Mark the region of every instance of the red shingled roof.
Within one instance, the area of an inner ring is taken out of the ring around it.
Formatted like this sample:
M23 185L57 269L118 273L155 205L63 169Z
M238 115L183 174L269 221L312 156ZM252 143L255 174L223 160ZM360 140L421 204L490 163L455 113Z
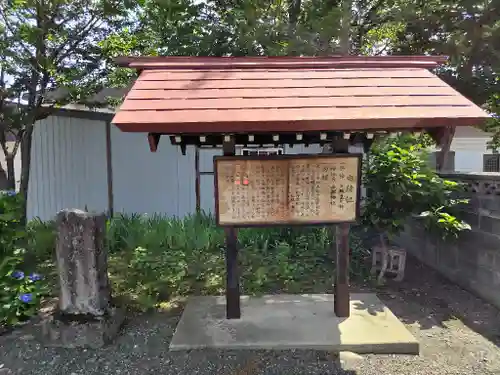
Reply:
M326 58L276 57L230 58L184 57L122 58L118 63L142 71L112 122L124 131L177 134L330 131L345 131L412 128L417 129L453 125L476 125L488 117L486 113L427 70L444 62L443 57L426 57L393 56L389 57L330 57Z

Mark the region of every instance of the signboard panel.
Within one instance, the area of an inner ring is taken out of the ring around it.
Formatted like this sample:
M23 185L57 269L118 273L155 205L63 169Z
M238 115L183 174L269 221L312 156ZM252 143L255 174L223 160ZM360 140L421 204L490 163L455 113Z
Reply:
M233 226L238 227L270 225L303 225L356 222L359 214L359 203L361 154L341 155L320 154L315 155L249 156L230 156L214 157L216 214L218 224L222 226Z

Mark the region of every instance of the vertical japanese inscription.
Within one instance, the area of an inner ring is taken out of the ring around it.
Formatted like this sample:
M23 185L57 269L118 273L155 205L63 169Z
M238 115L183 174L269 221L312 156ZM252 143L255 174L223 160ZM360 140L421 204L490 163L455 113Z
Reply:
M356 219L357 185L359 179L358 172L359 157L337 157L320 156L313 158L298 157L294 158L280 159L226 159L217 161L218 205L219 223L223 225L253 224L333 222L351 221Z

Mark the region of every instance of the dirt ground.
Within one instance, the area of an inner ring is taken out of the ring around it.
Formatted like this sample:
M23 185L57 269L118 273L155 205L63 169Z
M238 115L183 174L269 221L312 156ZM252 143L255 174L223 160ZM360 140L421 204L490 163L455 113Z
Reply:
M0 375L12 374L55 375L100 374L171 374L180 375L189 374L246 375L269 374L277 375L308 374L337 375L467 375L500 375L500 312L496 309L440 277L434 272L414 259L408 259L406 280L401 283L389 282L386 286L374 290L387 305L421 342L420 356L364 355L310 351L192 351L169 353L168 345L179 317L179 312L151 313L132 317L115 344L100 350L72 350L45 348L39 344L35 338L37 327L32 325L0 337Z

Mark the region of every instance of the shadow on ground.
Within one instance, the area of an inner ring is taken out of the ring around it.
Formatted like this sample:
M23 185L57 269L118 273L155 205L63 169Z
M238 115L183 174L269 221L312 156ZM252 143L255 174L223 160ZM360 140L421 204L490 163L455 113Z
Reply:
M459 287L413 257L408 257L405 278L402 282L387 281L386 285L377 289L378 296L391 310L398 318L406 324L418 324L421 330L429 329L433 327L444 327L443 323L451 319L458 319L471 329L500 347L500 311L493 306ZM365 308L370 309L370 306L359 306Z

